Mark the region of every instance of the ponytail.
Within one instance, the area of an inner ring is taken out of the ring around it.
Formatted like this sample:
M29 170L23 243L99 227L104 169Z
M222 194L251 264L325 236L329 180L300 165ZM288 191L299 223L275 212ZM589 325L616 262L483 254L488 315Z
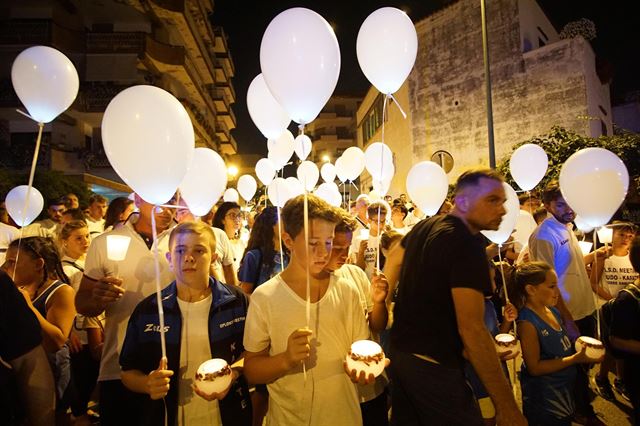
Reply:
M511 297L511 301L519 311L524 306L527 300L526 285L532 285L536 286L546 281L547 272L553 269L548 263L536 261L534 262L529 262L518 265L511 275L509 282L509 293Z
M69 279L65 273L62 266L58 250L54 242L51 238L39 237L28 237L21 240L14 240L8 247L18 249L18 245L22 251L34 259L43 259L44 263L44 272L41 285L49 278L57 279L69 285Z

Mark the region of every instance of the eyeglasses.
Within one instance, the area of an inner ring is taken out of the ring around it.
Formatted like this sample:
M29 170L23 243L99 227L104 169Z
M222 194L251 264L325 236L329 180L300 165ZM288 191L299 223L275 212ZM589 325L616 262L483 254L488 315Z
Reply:
M225 215L225 217L230 218L234 220L240 219L242 218L242 214L240 213L229 213Z

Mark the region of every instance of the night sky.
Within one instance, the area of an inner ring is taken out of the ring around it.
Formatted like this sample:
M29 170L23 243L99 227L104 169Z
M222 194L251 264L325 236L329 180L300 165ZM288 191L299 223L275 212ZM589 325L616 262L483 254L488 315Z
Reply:
M379 7L394 6L406 11L414 23L453 2L452 0L392 1L383 2L375 0L309 1L272 1L266 0L255 3L243 2L235 0L216 1L213 17L213 24L222 26L228 35L229 46L236 70L236 75L233 81L237 96L236 102L233 108L237 118L237 128L233 131L240 153L261 153L266 155L266 142L249 117L246 106L246 93L251 80L260 73L259 50L262 35L271 20L279 13L291 7L307 7L319 13L334 27L340 47L342 60L340 77L335 93L364 96L370 85L362 73L357 62L355 43L360 25L368 15ZM602 1L556 0L537 0L558 31L567 23L584 17L590 19L596 24L597 38L591 41L598 56L598 67L612 77L612 103L622 100L628 91L639 89L640 61L640 27L634 18L634 12L621 6L632 4L618 1L606 3ZM620 6L603 7L615 3Z

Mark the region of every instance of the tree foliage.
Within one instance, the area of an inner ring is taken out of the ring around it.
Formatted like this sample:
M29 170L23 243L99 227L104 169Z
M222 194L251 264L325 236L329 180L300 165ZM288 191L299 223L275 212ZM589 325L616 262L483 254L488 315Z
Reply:
M513 150L525 144L529 143L538 145L544 149L549 159L549 167L546 175L537 188L544 188L548 182L554 179L558 179L562 166L570 156L581 149L591 147L598 147L606 149L617 155L624 163L628 170L630 178L630 190L637 187L640 182L640 157L639 153L640 143L640 134L627 132L610 136L602 136L595 138L583 136L559 126L553 126L548 134L531 138L513 145ZM517 189L517 185L510 174L509 165L510 154L501 161L497 168L505 177L508 183Z

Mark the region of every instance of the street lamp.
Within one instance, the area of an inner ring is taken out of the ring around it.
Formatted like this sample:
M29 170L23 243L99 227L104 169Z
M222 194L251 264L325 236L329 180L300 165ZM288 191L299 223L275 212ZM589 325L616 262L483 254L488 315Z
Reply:
M227 172L228 174L232 179L236 177L239 171L236 165L231 165L227 167Z
M322 156L322 161L325 163L332 161L331 160L330 156L326 154Z

